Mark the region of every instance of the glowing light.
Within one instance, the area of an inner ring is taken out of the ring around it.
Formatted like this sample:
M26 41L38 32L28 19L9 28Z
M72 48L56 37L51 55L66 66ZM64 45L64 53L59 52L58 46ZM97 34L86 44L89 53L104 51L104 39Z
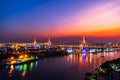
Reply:
M15 61L11 61L10 64L15 64L17 62Z
M19 65L15 66L15 69L19 71L22 71L22 65Z
M31 71L34 66L34 63L32 61L30 64L30 69Z
M24 77L27 71L27 64L24 64L23 66L23 70L22 77Z
M95 49L90 49L90 53L92 53L96 51Z
M22 54L19 58L23 59L21 58L23 58Z
M73 49L71 48L67 48L67 52L69 53L72 53L73 51Z
M23 72L22 75L22 77L24 77L26 73L27 72Z
M37 68L38 62L38 61L36 61L35 65Z
M25 58L29 57L27 56L29 55L25 55Z
M12 64L10 67L10 71L8 72L9 76L10 77L11 77L14 69L14 66Z
M82 60L86 60L86 54L84 54L86 53L82 54Z
M82 51L82 53L86 54L84 53L88 52L84 49Z
M80 60L81 65L82 63L82 55L80 53L80 59L79 57Z
M27 69L27 64L24 64L23 67L23 71L25 71L26 73Z
M36 47L37 43L36 39L34 39L33 46L34 44L34 49L37 49L37 45Z
M14 57L11 57L11 60L14 60Z

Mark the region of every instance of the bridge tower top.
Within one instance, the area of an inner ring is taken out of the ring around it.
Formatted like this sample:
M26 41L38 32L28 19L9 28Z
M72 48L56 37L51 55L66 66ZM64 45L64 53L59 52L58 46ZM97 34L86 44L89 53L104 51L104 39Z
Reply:
M84 34L82 38L83 38L82 44L85 46L87 46L87 44Z
M80 46L82 49L87 46L87 44L84 34L82 37L82 44L81 42Z
M51 45L52 43L50 37L49 37L48 41L48 45Z
M34 49L37 49L37 42L35 37L33 44Z
M35 37L33 44L36 45L37 43L36 39Z

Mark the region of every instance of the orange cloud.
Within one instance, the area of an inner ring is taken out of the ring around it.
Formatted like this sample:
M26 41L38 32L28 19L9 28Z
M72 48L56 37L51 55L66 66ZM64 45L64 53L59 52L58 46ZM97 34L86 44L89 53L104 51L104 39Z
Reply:
M120 11L120 5L116 2L118 1L111 1L113 2L102 3L94 5L91 5L91 7L89 7L82 12L80 11L73 12L75 13L70 16L60 21L62 23L58 26L56 26L56 28L46 31L47 33L43 35L48 36L58 37L65 36L78 36L83 34L87 34L89 36L120 36L117 34L120 34L120 13L119 15Z
M120 37L120 28L115 28L117 29L113 29L100 31L96 32L98 31L90 32L86 33L86 35L90 36L101 37Z

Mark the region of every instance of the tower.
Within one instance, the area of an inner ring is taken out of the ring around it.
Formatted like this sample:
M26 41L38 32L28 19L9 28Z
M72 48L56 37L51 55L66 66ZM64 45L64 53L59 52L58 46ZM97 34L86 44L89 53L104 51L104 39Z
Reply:
M81 50L82 49L87 46L86 39L85 41L85 36L83 34L82 39L82 41L80 45Z
M52 43L50 37L48 40L48 45L50 46Z
M82 43L84 47L87 46L86 39L85 41L85 36L83 36L83 40Z
M37 47L37 42L35 37L33 44L35 50Z
M33 44L36 45L37 43L36 39L35 37Z

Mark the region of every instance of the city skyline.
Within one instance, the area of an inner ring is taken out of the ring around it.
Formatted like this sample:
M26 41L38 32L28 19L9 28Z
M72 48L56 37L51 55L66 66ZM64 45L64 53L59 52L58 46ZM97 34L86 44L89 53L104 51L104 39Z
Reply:
M120 1L116 0L115 1L111 0L99 0L95 1L83 0L43 0L36 1L30 0L23 1L25 0L13 0L11 1L7 0L3 0L1 6L1 11L2 13L0 17L0 42L10 42L14 41L19 42L25 42L33 40L35 38L42 40L46 39L46 38L50 37L55 40L58 41L58 39L63 40L61 41L66 41L70 42L69 39L71 39L71 43L74 39L74 41L78 41L82 35L83 35L87 36L88 40L97 42L118 41L119 41L120 36L120 20L119 22L120 17L119 12L120 14L120 4L119 6ZM104 40L100 39L104 37Z

